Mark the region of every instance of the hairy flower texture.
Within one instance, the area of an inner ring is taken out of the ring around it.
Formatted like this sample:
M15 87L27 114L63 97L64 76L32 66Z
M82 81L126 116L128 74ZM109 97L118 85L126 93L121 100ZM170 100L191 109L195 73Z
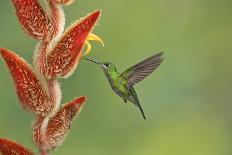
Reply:
M49 35L47 34L51 32L51 29L48 27L52 27L51 26L50 20L47 14L43 9L37 0L12 0L13 3L20 23L28 35L35 39L41 39Z
M11 141L7 139L4 139L0 138L0 154L3 155L33 155L33 153L32 152L21 145L16 143L16 142Z
M57 35L62 33L64 28L64 14L62 9L60 5L57 3L50 0L47 0L49 5L48 4L49 8L48 13L44 10L37 0L12 0L14 7L15 5L16 14L23 28L28 35L35 39L40 40L42 39L47 41L52 39Z
M63 4L68 5L72 4L75 0L49 0L55 2L59 4Z
M27 110L36 114L42 115L44 116L48 114L54 106L50 99L49 94L43 86L29 65L21 58L12 52L9 51L5 49L0 49L0 53L8 67L14 82L16 89L17 94L21 103L22 107Z
M22 27L29 36L39 41L34 52L33 63L33 67L13 52L3 48L0 48L0 54L8 67L11 75L13 79L18 97L23 108L36 115L36 120L33 125L33 139L40 152L41 155L46 155L51 150L62 144L70 128L71 122L75 115L79 113L85 101L85 97L78 98L66 104L60 109L61 93L60 86L57 79L67 77L73 73L81 57L89 53L91 49L91 45L88 41L97 41L103 43L100 37L91 33L91 31L99 18L100 14L99 10L93 12L73 24L64 32L64 22L65 20L62 5L66 5L70 4L75 0L44 0L48 5L47 11L43 9L38 0L12 0L17 16ZM21 146L6 140L0 140L0 154L6 155L13 154L25 154L22 152L17 153L17 148L23 148L18 150L30 153L30 151L28 151ZM86 47L84 53L82 50L85 45ZM7 154L11 149L13 152Z
M44 73L46 77L50 79L53 78L61 77L65 77L71 74L74 70L77 64L77 63L81 56L81 51L84 44L90 32L97 20L100 14L100 13L99 9L81 20L75 23L69 28L67 30L58 42L51 50L48 54L47 57L47 62L45 67L44 65Z
M36 121L34 122L33 127L33 139L37 146L39 147L41 152L48 152L60 145L62 144L70 128L71 122L72 119L79 113L85 102L86 98L84 97L80 97L64 105L53 117L48 120L46 118L42 117L38 117Z
M65 22L65 16L62 8L61 5L57 4L58 3L51 1L53 0L46 0L48 1L48 5L50 10L49 11L49 15L52 27L53 28L50 28L51 30L50 34L48 36L48 41L54 41L58 38L60 37L64 30ZM52 40L53 38L54 40ZM55 39L54 38L55 36Z

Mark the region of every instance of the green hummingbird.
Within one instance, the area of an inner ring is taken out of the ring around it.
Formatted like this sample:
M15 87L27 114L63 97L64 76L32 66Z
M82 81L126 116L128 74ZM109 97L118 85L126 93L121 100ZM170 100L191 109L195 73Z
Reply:
M120 74L117 70L116 66L114 65L110 62L102 62L95 60L87 58L84 58L84 59L95 63L98 64L103 71L108 80L111 87L115 93L123 99L126 104L128 100L129 101L133 103L139 108L144 119L146 119L146 117L143 110L138 98L137 94L133 86L142 80L149 75L160 65L163 60L162 56L164 52L160 52L160 53L154 55L144 60L129 68Z

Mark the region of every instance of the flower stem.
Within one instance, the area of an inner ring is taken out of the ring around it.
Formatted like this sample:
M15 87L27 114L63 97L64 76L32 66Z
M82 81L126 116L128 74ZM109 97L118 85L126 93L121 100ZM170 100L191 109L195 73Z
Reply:
M40 150L40 155L47 155L49 154L45 151Z

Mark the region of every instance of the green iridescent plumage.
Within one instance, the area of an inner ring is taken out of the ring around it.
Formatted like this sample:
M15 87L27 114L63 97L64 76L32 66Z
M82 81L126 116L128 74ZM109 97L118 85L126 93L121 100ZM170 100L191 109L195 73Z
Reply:
M139 101L138 97L134 88L133 87L135 84L141 81L146 77L152 73L161 63L163 59L162 57L163 53L162 52L148 58L133 66L128 69L120 74L117 70L115 66L111 62L107 62L103 63L98 61L85 58L84 59L91 61L97 64L101 67L105 74L114 92L119 96L123 98L124 102L130 101L131 102L135 104L140 110L142 114L144 119L146 119L145 115Z

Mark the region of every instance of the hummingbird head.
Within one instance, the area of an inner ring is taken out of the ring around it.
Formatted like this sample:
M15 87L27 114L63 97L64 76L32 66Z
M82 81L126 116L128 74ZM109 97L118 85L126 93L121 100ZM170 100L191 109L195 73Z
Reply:
M112 72L117 71L115 65L114 65L110 62L102 62L95 60L87 58L84 58L84 59L95 63L98 64L105 73L109 73Z
M116 67L110 62L106 62L101 64L101 68L105 71L116 70Z

